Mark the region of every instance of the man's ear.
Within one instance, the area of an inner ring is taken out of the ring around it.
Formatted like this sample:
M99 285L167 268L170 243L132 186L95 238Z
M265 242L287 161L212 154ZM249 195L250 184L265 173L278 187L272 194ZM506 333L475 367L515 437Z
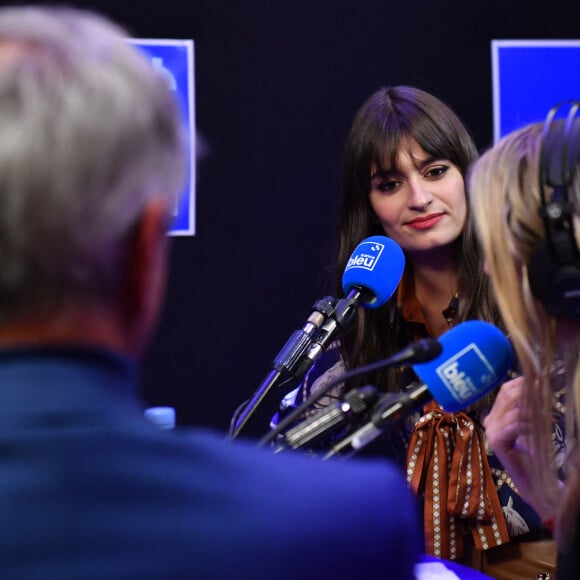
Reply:
M128 244L125 284L122 302L122 322L128 332L129 346L139 353L148 341L154 330L164 297L167 271L167 229L169 217L167 205L159 200L152 200L145 207L134 226Z

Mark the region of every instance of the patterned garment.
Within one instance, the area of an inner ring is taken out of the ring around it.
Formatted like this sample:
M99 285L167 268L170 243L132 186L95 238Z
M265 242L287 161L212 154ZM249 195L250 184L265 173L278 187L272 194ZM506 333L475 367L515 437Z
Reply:
M426 554L452 560L461 559L464 536L470 534L477 549L483 550L509 542L511 538L543 530L540 518L530 506L523 501L509 475L488 446L482 426L472 414L464 412L451 414L445 412L434 402L426 406L423 411L406 417L400 429L383 437L379 446L375 446L371 453L386 456L399 463L406 472L408 483L423 503ZM309 372L301 385L283 399L280 411L273 421L273 427L304 401L330 381L346 371L341 355L339 342L335 341ZM554 440L556 457L562 462L565 455L563 389L557 389L555 397L554 426ZM340 384L321 399L308 415L315 414L332 403L341 400L342 393ZM346 435L347 429L318 442L312 452L325 452Z

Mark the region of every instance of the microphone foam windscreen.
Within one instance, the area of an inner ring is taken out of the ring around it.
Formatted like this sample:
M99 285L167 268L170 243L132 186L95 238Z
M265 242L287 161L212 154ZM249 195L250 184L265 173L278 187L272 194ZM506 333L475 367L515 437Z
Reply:
M413 365L413 369L428 389L435 400L448 412L456 412L470 405L500 384L513 364L514 356L512 347L505 335L493 324L481 321L472 320L460 323L438 338L442 348L441 354L430 362Z
M405 258L402 250L396 242L385 236L372 236L359 243L351 255L344 271L342 279L342 286L346 295L353 287L363 288L372 292L372 296L361 298L361 305L370 308L376 308L386 303L395 291L401 279L405 264Z

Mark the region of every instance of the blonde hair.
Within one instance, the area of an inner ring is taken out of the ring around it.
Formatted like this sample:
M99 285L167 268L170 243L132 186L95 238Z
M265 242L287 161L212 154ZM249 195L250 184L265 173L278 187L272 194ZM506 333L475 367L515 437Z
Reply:
M533 254L545 237L545 230L539 211L541 205L539 175L543 124L536 124L525 127L505 137L479 159L472 168L469 178L473 214L499 308L517 354L526 383L521 408L531 419L534 429L528 441L534 451L529 468L531 478L538 482L538 489L544 490L546 505L558 505L555 494L559 493L555 472L552 427L553 396L551 382L553 366L556 358L564 358L567 362L567 398L570 407L575 406L575 414L569 414L568 435L576 430L576 419L579 415L580 367L578 360L578 340L564 346L557 342L558 321L548 315L542 304L533 296L530 286L527 267ZM576 216L578 212L579 182L577 177L569 191ZM548 198L554 193L550 188L545 188Z

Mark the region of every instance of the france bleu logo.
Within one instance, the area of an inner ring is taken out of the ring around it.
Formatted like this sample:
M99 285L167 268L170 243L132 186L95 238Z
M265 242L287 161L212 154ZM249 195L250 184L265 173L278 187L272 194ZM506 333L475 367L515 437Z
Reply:
M460 403L477 398L485 389L487 385L492 385L498 378L493 366L474 342L470 344L436 368L437 374L453 398Z
M358 268L370 271L372 271L377 263L385 247L384 244L374 241L370 242L361 242L357 247L355 251L351 256L345 268L345 272L353 268Z

